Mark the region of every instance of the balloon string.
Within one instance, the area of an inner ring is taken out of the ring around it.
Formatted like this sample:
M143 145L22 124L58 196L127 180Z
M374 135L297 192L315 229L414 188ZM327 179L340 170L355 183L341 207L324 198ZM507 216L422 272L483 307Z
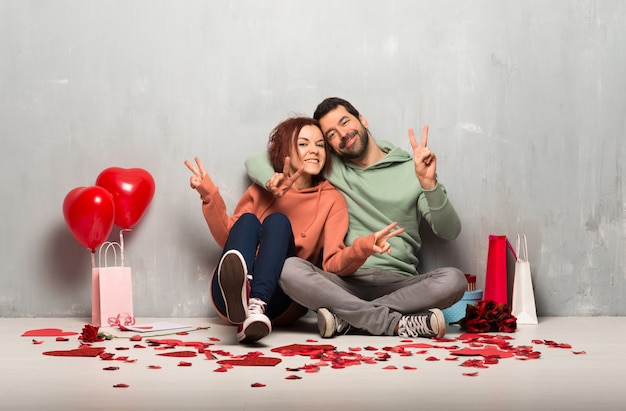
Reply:
M91 258L92 268L95 268L96 267L95 258L95 249L93 249L91 253Z
M120 230L120 246L121 254L121 265L123 268L124 264L124 248L123 233L124 229Z

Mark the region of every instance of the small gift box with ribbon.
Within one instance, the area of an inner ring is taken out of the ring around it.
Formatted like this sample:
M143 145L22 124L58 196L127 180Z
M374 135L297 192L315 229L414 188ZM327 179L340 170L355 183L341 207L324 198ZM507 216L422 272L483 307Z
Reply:
M95 267L95 260L92 269L92 325L97 326L132 325L130 321L134 324L133 311L132 278L130 267L124 266L123 243L106 242L99 248L99 266ZM107 255L110 251L115 260L112 266L108 266ZM120 264L118 264L118 249L120 253Z
M483 293L483 289L479 289L471 291L466 291L463 296L462 299L453 305L443 310L444 318L447 324L454 323L458 321L466 316L466 310L468 305L472 305L477 303L482 299Z
M444 318L447 324L456 322L465 317L467 305L475 304L483 298L483 290L479 289L476 289L476 275L470 274L465 274L467 281L466 291L463 296L462 299L450 307L443 310Z

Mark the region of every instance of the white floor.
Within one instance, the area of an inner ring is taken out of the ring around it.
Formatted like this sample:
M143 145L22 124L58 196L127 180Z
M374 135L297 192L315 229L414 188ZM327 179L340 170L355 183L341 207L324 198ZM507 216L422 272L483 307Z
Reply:
M626 403L626 317L558 318L542 318L537 326L520 326L510 343L515 346L530 345L542 354L540 359L523 361L513 358L501 359L498 364L479 369L459 366L468 356L452 362L448 347L457 344L461 349L468 346L459 342L437 343L424 339L416 339L412 342L440 345L423 353L417 348L410 348L411 356L403 356L384 349L407 343L399 338L351 335L325 340L319 339L313 317L308 317L292 329L277 330L256 346L241 346L236 343L234 329L215 319L166 319L174 322L211 328L183 335L153 337L215 343L209 348L215 352L226 351L235 356L259 350L266 356L283 360L276 366L234 367L225 372L214 372L221 366L203 355L191 358L160 357L154 347L134 348L136 342L118 338L95 344L118 356L127 356L137 362L104 361L99 358L45 356L43 351L76 349L79 343L75 335L63 342L51 337L21 337L26 330L52 328L80 332L87 319L73 318L49 319L0 318L0 410L7 410L214 410L385 410L531 410L625 410ZM324 366L316 374L294 369L319 362L306 356L284 356L270 351L273 347L295 344L332 344L340 351L353 351L364 356L374 356L379 352L388 352L390 359L372 364L364 363L340 369ZM551 348L534 340L571 344L572 348ZM461 332L451 326L447 338L457 338ZM165 319L138 319L142 324ZM129 388L113 388L119 383L128 384ZM119 366L117 371L102 370L110 366ZM191 366L178 366L181 361L191 362ZM427 357L436 357L440 361L426 361ZM150 369L148 365L159 365L162 369ZM286 379L295 374L302 379ZM264 387L253 387L253 383L262 383ZM190 346L174 349L189 351ZM117 347L130 347L120 352ZM35 345L33 339L44 342ZM476 376L463 375L477 372Z

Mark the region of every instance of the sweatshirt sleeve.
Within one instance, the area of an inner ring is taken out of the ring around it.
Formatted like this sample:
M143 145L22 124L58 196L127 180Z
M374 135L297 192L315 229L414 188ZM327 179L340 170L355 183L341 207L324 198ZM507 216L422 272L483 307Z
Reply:
M344 239L348 229L349 217L346 204L341 194L337 192L338 196L325 224L323 236L323 248L324 252L322 264L322 268L326 271L342 276L353 274L359 268L360 268L369 256L374 253L374 233L365 237L356 238L351 246L344 245Z
M231 227L233 223L228 215L225 203L220 193L218 188L209 178L205 178L202 182L196 189L199 193L202 201L202 212L212 235L217 244L223 249Z
M274 173L274 170L269 160L267 150L254 154L246 159L245 164L249 178L258 185L265 188L267 181L271 178Z
M453 240L460 234L461 228L461 221L448 197L444 186L438 183L434 189L430 190L424 190L423 195L418 201L418 206L434 232L438 236L447 240Z
M240 199L232 215L228 216L226 205L221 195L217 186L212 182L210 178L205 178L197 190L202 201L202 212L212 235L217 244L223 249L232 227L242 214L249 212L255 214L255 207L267 206L260 199L260 194L268 192L253 185L249 186L246 191Z

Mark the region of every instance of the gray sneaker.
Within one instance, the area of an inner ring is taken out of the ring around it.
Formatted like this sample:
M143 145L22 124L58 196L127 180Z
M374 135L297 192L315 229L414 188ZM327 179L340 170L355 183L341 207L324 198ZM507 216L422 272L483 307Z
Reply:
M346 334L351 327L346 321L339 318L331 312L326 308L321 308L317 310L317 322L320 335L323 338L331 338L338 334Z
M413 314L402 316L398 324L398 336L406 338L424 337L429 338L435 337L440 338L444 336L446 332L446 325L444 316L441 310L435 308L428 311L429 312Z

